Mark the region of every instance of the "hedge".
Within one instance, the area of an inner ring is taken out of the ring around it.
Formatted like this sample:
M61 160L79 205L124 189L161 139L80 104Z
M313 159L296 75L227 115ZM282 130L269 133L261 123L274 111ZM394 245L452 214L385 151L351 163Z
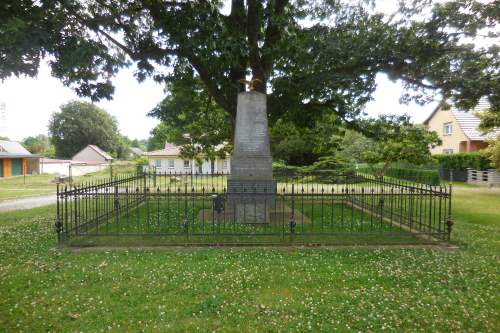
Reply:
M451 170L465 170L469 168L477 170L486 170L491 168L489 160L480 153L476 152L471 153L445 154L434 156L439 163L441 168Z
M440 181L439 172L436 170L416 169L404 168L393 167L389 167L386 171L385 176L408 181L425 184L432 185L439 185ZM381 170L382 166L370 166L372 167L362 168L358 170L359 172L366 173L374 174Z

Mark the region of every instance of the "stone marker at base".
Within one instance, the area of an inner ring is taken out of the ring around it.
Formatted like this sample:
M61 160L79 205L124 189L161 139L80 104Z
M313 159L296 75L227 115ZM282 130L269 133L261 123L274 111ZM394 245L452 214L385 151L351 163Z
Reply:
M276 182L273 178L272 169L272 158L270 148L267 115L266 95L256 91L238 93L236 122L233 151L231 159L231 174L228 180L227 191L227 201L226 210L234 212L234 217L237 223L270 223L270 211L275 208L276 190Z

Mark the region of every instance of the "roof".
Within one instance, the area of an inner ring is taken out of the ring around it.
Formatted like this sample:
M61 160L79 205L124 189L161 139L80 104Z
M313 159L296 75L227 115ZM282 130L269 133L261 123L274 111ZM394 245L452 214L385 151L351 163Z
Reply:
M92 148L94 150L102 156L107 160L113 160L113 157L111 156L100 148L98 146L94 145L88 145L88 147Z
M53 159L44 157L40 159L40 163L45 164L54 164L65 163L69 163L67 164L74 162L70 160L57 159Z
M472 109L467 111L461 110L455 107L451 107L451 112L457 121L460 127L469 140L476 141L485 141L488 137L493 136L500 134L500 128L492 131L485 135L479 130L480 119L476 115L477 112L482 112L490 108L490 105L486 97L482 97L479 101L477 105ZM424 122L424 124L427 124L440 107L438 106Z
M180 147L170 143L166 142L165 144L165 148L160 150L157 150L149 152L145 152L141 155L146 156L181 156L181 151ZM220 144L215 147L217 149L221 149L226 145L224 144Z
M22 146L19 142L3 140L0 140L0 157L31 157L32 155L29 151Z
M131 146L130 151L137 155L141 155L143 154L143 150L137 147L132 147Z
M437 107L434 108L434 109L428 117L424 120L423 124L426 125L427 125L430 120L431 120L434 115L441 107L441 103L439 103Z
M109 160L113 160L113 157L112 157L107 153L102 150L102 149L95 145L91 145L89 144L81 150L76 154L73 157L77 155L83 151L88 148L90 148L96 152L104 158L104 159Z
M164 149L152 151L150 152L144 152L143 155L146 156L179 156L180 154L180 147L177 146L169 143L166 143Z

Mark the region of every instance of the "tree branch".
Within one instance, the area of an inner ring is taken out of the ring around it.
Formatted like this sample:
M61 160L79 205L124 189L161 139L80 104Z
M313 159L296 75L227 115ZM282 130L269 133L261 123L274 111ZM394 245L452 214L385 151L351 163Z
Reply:
M220 90L215 83L213 78L208 71L205 66L199 58L191 51L184 49L179 50L179 55L185 57L190 62L193 67L198 73L201 79L206 86L210 94L220 106L222 106L229 114L230 105L226 99L221 93Z

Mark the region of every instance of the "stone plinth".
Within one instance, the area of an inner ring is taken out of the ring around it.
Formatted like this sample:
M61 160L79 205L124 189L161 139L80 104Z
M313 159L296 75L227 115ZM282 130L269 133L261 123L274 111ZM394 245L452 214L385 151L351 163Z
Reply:
M231 159L231 175L228 180L227 197L227 205L234 208L234 213L237 221L241 223L268 223L271 209L274 205L276 190L276 184L272 176L272 159L270 149L267 116L266 95L255 91L239 93L238 97L237 112L233 152Z

